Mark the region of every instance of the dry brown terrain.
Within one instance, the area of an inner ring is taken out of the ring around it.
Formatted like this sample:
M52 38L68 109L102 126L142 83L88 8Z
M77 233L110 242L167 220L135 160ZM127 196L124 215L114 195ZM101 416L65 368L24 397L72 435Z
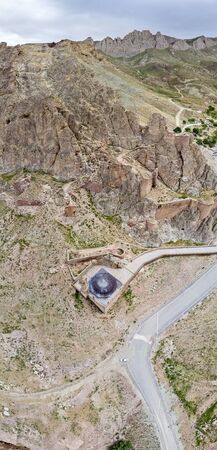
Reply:
M212 450L216 449L217 436L216 432L217 414L217 384L216 372L217 350L216 328L217 314L216 309L217 293L213 293L203 305L196 308L172 328L166 334L161 342L156 358L156 368L159 379L162 383L168 387L168 382L172 390L177 393L180 401L174 401L175 410L177 414L183 441L186 450L193 450L196 446L205 450Z
M36 400L28 401L7 402L11 416L1 419L1 436L3 440L25 445L32 450L46 450L50 449L59 450L106 450L108 445L120 438L127 438L133 442L135 450L147 448L151 450L160 450L153 428L148 419L141 402L123 376L113 371L109 371L106 375L101 375L90 381L82 388L77 388L73 395L66 394L49 400L45 402ZM5 403L1 400L1 405L4 409Z
M42 206L16 206L17 201L11 190L6 193L7 207L2 204L1 225L1 234L3 241L1 257L1 288L0 292L1 310L1 348L0 371L2 388L8 387L17 390L31 391L46 388L77 379L89 373L95 365L113 353L134 328L136 323L173 296L199 272L209 259L194 258L166 260L157 262L140 274L132 284L133 300L122 298L107 317L103 317L96 307L88 301L77 301L73 294L72 281L66 263L66 253L68 249L96 246L116 241L128 243L134 252L137 244L125 234L120 225L107 219L102 215L96 214L85 191L75 192L77 212L73 218L64 218L64 193L63 186L46 176L34 176L24 198L40 198ZM168 286L168 273L176 281Z
M122 297L106 317L88 300L77 300L72 289L72 282L66 263L66 250L123 241L135 253L142 249L123 231L120 223L107 218L96 212L86 192L74 190L76 214L69 218L65 217L66 186L45 175L33 174L25 192L19 196L19 200L34 199L37 206L21 206L13 187L20 174L8 180L4 200L1 204L1 276L0 305L1 309L0 334L0 381L1 417L0 422L1 440L35 449L66 448L88 450L102 450L119 436L128 436L135 446L136 450L140 450L150 434L149 449L157 449L157 441L144 414L140 400L111 361L110 371L103 366L93 374L97 364L104 360L109 360L135 330L139 322L152 311L175 296L215 259L214 257L199 257L165 259L157 262L144 269L132 283L132 295ZM55 386L57 391L46 396L42 391ZM40 391L40 396L35 400L30 393ZM92 373L91 378L83 385L83 378ZM76 389L69 382L82 382ZM29 393L28 397L19 396L23 392ZM61 387L70 386L62 394ZM18 396L12 398L10 392L16 392ZM9 417L5 415L5 407L9 409ZM73 232L68 228L73 225ZM171 280L168 284L168 273Z
M72 182L80 192L90 196L92 204L98 212L107 216L118 215L126 230L146 246L158 246L168 241L180 239L206 243L216 239L216 217L217 165L216 158L195 144L193 138L186 133L177 135L168 130L167 123L174 123L177 111L182 112L183 108L178 106L167 98L147 89L136 77L124 73L113 65L107 58L97 51L94 46L65 40L55 44L34 44L12 47L0 44L0 132L1 136L0 173L7 177L23 169L32 172L38 171L49 174L64 182ZM176 196L174 203L169 204L170 214L167 214L167 200L160 201L166 189L168 198ZM163 193L155 195L156 184ZM208 202L202 199L204 192L208 194ZM91 230L92 223L87 224ZM150 117L152 112L158 113ZM148 126L143 126L149 121Z
M178 107L165 96L154 93L133 76L122 72L90 45L63 41L56 44L40 44L11 47L0 45L0 130L1 138L0 161L0 436L0 446L7 449L7 445L34 450L104 450L118 438L129 438L136 450L158 450L158 443L140 399L122 370L118 352L135 331L140 322L152 312L175 296L214 261L214 257L195 257L166 259L156 262L143 270L133 282L131 288L117 303L108 315L104 315L89 301L75 294L66 260L67 251L94 248L116 243L127 247L127 254L133 257L145 250L145 246L157 246L178 240L189 245L216 241L217 181L217 163L196 145L188 134L178 136L168 131L165 118L155 114L148 125L144 126L152 112L162 111L172 127ZM193 390L191 408L195 401ZM78 266L77 273L84 267Z

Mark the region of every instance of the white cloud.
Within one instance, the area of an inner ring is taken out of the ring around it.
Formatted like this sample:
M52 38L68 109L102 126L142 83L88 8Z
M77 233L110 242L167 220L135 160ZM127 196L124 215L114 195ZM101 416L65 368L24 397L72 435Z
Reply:
M43 41L43 37L46 33L46 29L52 27L54 23L58 20L59 11L52 1L48 0L0 0L0 39L6 41L10 44L24 43L28 40L35 41L39 41L40 33Z
M216 35L216 28L217 4L216 0L170 0L126 0L111 0L107 1L99 0L0 0L0 40L13 44L29 42L43 42L56 41L66 38L77 40L91 36L96 39L100 39L108 35L114 36L121 36L135 29L149 29L154 32L158 31L179 37L192 37L199 34Z
M52 1L47 0L4 0L0 0L1 19L12 20L17 18L28 19L41 22L46 21L50 19L56 19L58 16L58 10Z

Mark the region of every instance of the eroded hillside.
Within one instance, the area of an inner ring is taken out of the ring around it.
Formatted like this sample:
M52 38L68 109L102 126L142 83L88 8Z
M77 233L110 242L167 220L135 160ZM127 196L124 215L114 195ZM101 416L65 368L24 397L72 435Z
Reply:
M13 47L1 46L1 106L0 129L1 133L0 166L1 173L13 174L22 169L47 173L63 181L75 181L79 189L84 188L91 196L99 212L106 215L119 215L124 229L146 245L157 245L172 239L189 239L204 242L216 239L216 183L217 165L215 159L207 151L196 146L188 134L177 136L167 130L166 122L160 115L154 115L147 127L140 125L135 114L125 109L118 92L103 84L103 79L99 79L99 65L102 64L105 73L105 60L98 54L93 46L64 41L58 44L30 45Z
M178 108L164 97L157 97L132 75L125 75L91 45L63 41L57 44L26 45L14 47L0 46L0 261L0 374L1 446L8 449L7 442L11 442L12 448L30 448L34 450L61 449L104 450L118 438L129 438L137 450L143 445L152 450L159 449L158 439L142 408L140 399L113 358L111 365L111 357L134 329L138 318L145 317L190 283L214 258L188 258L158 261L139 274L133 283L131 293L122 297L109 315L103 316L91 302L75 295L72 289L71 274L66 263L67 252L117 243L125 246L132 257L144 250L144 245L157 246L169 241L186 240L192 245L198 242L215 242L217 233L217 169L215 159L208 150L198 147L189 134L176 135L168 130L165 116L172 125ZM168 274L177 282L168 287ZM141 99L134 103L134 93ZM164 118L158 114L165 110Z

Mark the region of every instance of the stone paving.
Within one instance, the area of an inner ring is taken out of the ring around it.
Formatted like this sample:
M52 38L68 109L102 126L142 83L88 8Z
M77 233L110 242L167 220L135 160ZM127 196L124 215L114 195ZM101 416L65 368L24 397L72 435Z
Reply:
M127 288L138 273L144 266L153 262L154 261L163 257L203 255L210 255L217 254L217 246L203 246L199 247L162 248L147 252L144 253L127 263L123 268L112 268L105 265L94 265L83 272L74 285L75 289L79 292L86 298L90 298L102 312L106 313L118 299ZM96 284L96 290L90 287L92 282ZM101 280L97 282L97 277Z

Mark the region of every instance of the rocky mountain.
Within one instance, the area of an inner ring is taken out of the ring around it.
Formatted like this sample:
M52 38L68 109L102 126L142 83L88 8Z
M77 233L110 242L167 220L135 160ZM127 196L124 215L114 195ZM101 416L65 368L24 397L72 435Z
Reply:
M107 158L104 154L107 148L133 148L138 127L132 114L126 111L116 100L114 92L107 88L100 85L93 79L93 75L82 62L82 55L90 58L95 52L94 48L82 46L69 42L61 42L53 48L48 45L33 45L10 47L3 46L0 50L1 66L0 80L1 100L0 124L1 136L0 167L1 172L13 172L22 168L45 171L65 181L84 174L87 179L96 168L94 164L101 158Z
M215 160L194 144L191 137L187 134L177 136L167 130L165 119L155 114L147 127L141 126L133 113L126 110L120 102L117 93L97 81L91 68L102 59L93 45L79 44L69 41L63 41L57 44L26 45L13 47L1 46L0 51L1 70L0 75L0 173L5 174L16 173L21 170L47 173L64 182L75 182L79 189L84 188L90 193L97 208L102 214L111 215L119 214L126 230L147 244L157 245L173 238L190 238L205 241L216 236L216 204L213 197L208 206L202 202L180 199L180 193L185 193L185 197L200 196L203 191L217 192L217 167ZM163 205L159 199L163 190L166 190L166 199L176 203ZM6 188L3 182L2 191Z
M141 241L154 245L158 245L162 242L186 238L203 242L215 239L217 228L217 203L215 197L206 202L199 198L202 190L217 192L217 166L214 161L209 161L189 135L178 136L168 131L164 117L154 114L148 126L141 129L137 143L133 150L117 157L108 165L101 165L98 174L101 183L97 186L90 183L86 186L91 191L99 210L111 215L120 213L126 228L128 232ZM163 193L165 186L167 190L169 201L163 201L160 192ZM154 186L156 173L158 177L158 188ZM155 194L158 190L160 198L157 202ZM177 194L176 198L170 196L174 190ZM180 198L178 193L182 193ZM194 197L199 196L198 200Z
M145 246L159 246L170 241L217 242L217 164L212 152L195 144L190 134L182 133L178 135L171 131L182 106L148 88L132 74L128 76L90 43L77 43L65 40L58 43L25 45L12 47L0 44L0 346L0 398L1 402L0 449L26 450L105 449L120 436L132 440L134 448L159 449L158 440L137 396L110 357L124 343L125 337L133 334L138 317L148 316L151 309L158 308L191 282L206 263L198 257L169 259L141 273L132 286L132 298L122 297L111 314L102 316L93 303L73 293L72 280L83 271L85 265L66 266L67 255L75 255L80 250L121 244L130 258L143 251ZM168 285L168 272L175 283ZM166 119L172 118L170 128ZM109 264L115 263L111 257Z
M179 39L161 34L160 32L153 34L148 30L139 31L135 30L122 38L119 37L114 39L107 37L101 41L93 41L92 38L88 38L87 41L94 42L97 49L98 49L108 55L116 57L129 57L141 53L147 49L160 49L171 48L175 50L180 50L182 51L191 49L200 50L208 48L217 45L217 38L208 38L204 36L200 36L192 39Z

